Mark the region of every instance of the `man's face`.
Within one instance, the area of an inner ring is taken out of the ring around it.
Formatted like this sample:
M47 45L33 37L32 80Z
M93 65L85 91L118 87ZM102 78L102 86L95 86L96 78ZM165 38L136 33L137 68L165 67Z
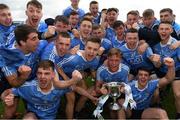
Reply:
M80 33L83 38L85 38L89 37L90 33L91 35L92 29L92 23L89 21L83 21L80 26Z
M139 70L138 73L138 87L145 88L147 84L150 79L150 76L148 72L143 70Z
M0 24L6 26L10 26L12 23L12 18L11 13L9 9L3 9L1 10L0 11Z
M102 29L100 28L92 31L92 36L97 37L101 39L104 37L104 33Z
M174 18L173 14L172 14L167 11L165 12L160 13L160 21L162 22L166 21L171 22L173 22Z
M133 24L138 22L138 16L137 15L129 14L127 17L127 22L129 25L133 25Z
M79 20L79 15L70 15L69 20L70 25L74 26L78 24Z
M69 28L68 24L62 23L64 22L57 21L54 26L56 27L56 31L59 32L67 32Z
M117 36L124 36L124 33L125 29L123 25L120 26L115 29L115 31Z
M121 57L117 55L113 55L107 58L107 60L108 64L107 62L108 66L108 68L111 72L115 72L119 69L119 65L121 60Z
M78 5L80 0L71 0L72 5Z
M155 20L154 16L151 16L147 17L143 17L142 22L143 20L143 24L147 27L151 27L151 25L152 25L154 20Z
M23 40L23 44L28 52L31 53L29 52L34 52L37 48L39 44L38 34L36 33L31 33L28 35L28 39L24 42Z
M47 89L51 87L52 85L52 80L53 80L55 75L53 69L51 68L43 69L45 68L38 68L37 72L37 76L39 87L42 89Z
M66 54L68 51L70 47L70 40L71 42L70 38L67 38L60 36L56 39L55 44L58 55L62 56Z
M110 11L109 13L108 11L106 18L107 16L107 20L109 25L113 25L116 20L117 20L118 15L119 14L114 11Z
M126 42L129 49L135 49L138 41L139 40L138 35L138 33L127 33L126 36Z
M93 60L96 56L98 52L100 45L101 44L90 42L92 41L88 41L86 44L85 49L85 57L87 61L89 61Z
M96 16L98 12L98 8L99 10L98 5L99 4L91 4L89 10L90 8L90 12L91 12L93 16Z
M38 8L33 5L28 5L26 12L27 18L28 16L27 23L27 24L35 28L37 28L42 17L42 9Z
M173 32L172 27L170 24L166 24L162 23L164 24L160 24L158 30L159 34L161 38L161 40L168 40L172 32Z

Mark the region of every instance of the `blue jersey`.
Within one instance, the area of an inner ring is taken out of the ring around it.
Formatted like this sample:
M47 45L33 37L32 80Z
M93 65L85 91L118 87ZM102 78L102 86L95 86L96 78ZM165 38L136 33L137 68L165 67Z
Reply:
M13 43L14 45L16 41L15 37L15 34L13 30L9 35L5 44L6 47L12 47L13 45ZM47 26L44 22L40 22L37 29L39 33L40 32L45 32L47 30ZM24 22L24 24L25 24L25 23Z
M98 81L102 81L106 83L111 82L123 82L127 83L128 81L129 67L124 64L120 63L119 66L119 67L118 71L114 72L109 71L107 66L103 65L102 66L98 68L97 73L97 77L96 77Z
M10 34L11 33L14 31L15 27L14 25L8 26L4 26L0 24L0 46L4 46L7 41L8 37Z
M23 58L21 63L23 64L18 64L16 67L12 67L6 66L6 69L3 69L4 73L7 73L5 72L9 73L9 70L10 72L12 68L14 72L15 71L14 73L8 74L8 76L14 74L16 71L17 73L17 68L22 65L26 65L30 67L32 71L31 72L30 77L29 75L29 79L33 79L35 77L36 73L37 65L40 59L41 54L44 49L48 43L46 42L48 41L43 40L41 41L40 42L35 52L30 53L25 55L24 54L22 51L17 49L13 46L10 48L8 48L10 52L11 51L17 51L19 55L23 55L21 57ZM14 57L16 57L15 55ZM15 62L14 64L16 64Z
M104 52L105 54L112 48L112 44L111 41L106 38L102 38L101 41L101 48L102 46L105 50Z
M81 55L83 54L79 52L75 55L73 55L66 59L63 59L65 60L55 63L61 68L62 68L65 73L66 73L70 78L72 73L75 69L76 70L82 71L87 69L96 70L99 63L99 59L97 58L92 59L94 60L88 61Z
M116 35L112 40L112 47L115 48L120 49L120 47L124 45L126 43L125 40L118 40Z
M123 54L123 58L124 62L128 64L131 70L136 71L138 71L136 70L140 67L144 67L148 68L152 70L153 69L153 65L149 59L149 58L153 53L151 48L149 46L143 54L140 54L138 53L136 48L134 49L130 49L126 46L128 45L126 44L124 45L120 48L120 49Z
M136 103L136 108L134 109L139 110L143 110L149 107L151 100L152 97L156 89L157 87L158 89L159 81L160 80L152 80L148 81L148 82L145 88L143 89L139 89L138 86L138 82L135 80L134 80L130 83L128 84L130 85L133 97L133 99L134 99Z
M83 38L80 39L74 38L71 40L71 47L69 48L72 48L78 45L80 45L80 50L84 50L85 46L85 42L81 39Z
M41 56L41 60L49 60L53 62L54 64L56 60L57 61L62 61L64 59L69 57L70 55L71 54L66 54L63 56L59 56L56 50L56 48L54 44L54 42L52 42L48 44L44 50Z
M106 33L105 38L109 39L111 42L113 37L114 38L116 35L114 29L110 27L109 26L106 30Z
M63 10L63 15L69 17L70 13L73 11L75 11L79 14L81 20L85 14L84 10L83 10L80 8L79 8L76 10L71 6L67 7L67 8Z
M5 46L1 46L0 49L0 54L1 52L0 57L0 94L6 89L10 88L11 87L8 82L7 83L6 77L11 75L17 73L17 70L20 65L24 64L24 54L18 49L11 49L13 50L3 47Z
M47 93L42 92L38 85L37 80L34 80L30 82L26 82L25 84L18 88L13 88L12 91L15 96L19 96L23 98L27 103L27 110L35 113L38 117L38 118L43 119L54 119L56 118L56 114L60 104L61 97L66 93L70 91L70 89L56 89L53 87L52 86L51 90Z
M180 39L180 25L178 23L174 22L172 24L173 29L175 32L174 34L173 33L171 35L174 37L178 40ZM175 34L176 34L176 35ZM174 36L173 35L174 35Z
M93 17L93 24L99 25L100 24L101 14L99 11L98 14L96 17Z
M175 49L170 49L170 45L174 44L178 41L174 38L172 37L171 36L167 44L165 45L163 45L160 43L156 45L155 44L154 51L155 53L160 55L161 57L161 61L163 64L163 59L166 57L170 57L174 59L175 63L176 71L179 70L180 70L180 49L179 47L174 50ZM162 65L162 67L160 69L161 72L166 73L167 71L167 67L166 65Z

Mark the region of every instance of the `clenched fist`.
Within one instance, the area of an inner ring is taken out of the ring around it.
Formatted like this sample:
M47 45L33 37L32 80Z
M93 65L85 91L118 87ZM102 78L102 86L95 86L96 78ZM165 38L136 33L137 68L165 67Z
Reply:
M152 61L156 63L160 62L161 60L161 56L157 54L153 54L152 57Z
M164 64L168 66L169 67L173 67L174 65L174 60L171 58L170 57L166 57L165 59L164 57Z
M78 81L82 79L82 75L78 70L74 70L72 74L72 79L77 80Z
M31 68L29 66L23 65L19 67L18 70L18 71L20 74L21 75L25 78L29 78L27 77L29 76L31 72Z

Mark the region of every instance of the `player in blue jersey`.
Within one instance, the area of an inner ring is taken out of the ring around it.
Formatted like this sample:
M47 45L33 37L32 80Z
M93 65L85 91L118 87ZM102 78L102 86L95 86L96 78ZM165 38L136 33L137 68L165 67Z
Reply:
M45 23L40 22L41 19L43 15L42 11L42 7L43 7L41 3L39 1L35 0L31 0L27 3L26 8L26 12L25 10L27 18L24 22L24 24L26 24L38 30L38 38L41 39L47 39L53 37L55 35L54 32L55 31L49 30L51 28L47 28L47 27ZM8 39L6 43L6 47L7 45L8 47L13 45L16 40L15 41L15 36L13 31L8 37ZM47 32L46 30L47 29Z
M172 82L175 76L175 72L174 61L172 58L164 58L164 64L168 67L168 71L165 77L161 78L162 79L151 80L150 76L150 72L148 68L141 68L138 70L137 79L138 80L134 80L129 84L131 88L133 97L136 103L136 108L132 110L127 110L126 113L127 118L129 117L133 119L141 119L139 118L146 119L168 119L167 113L163 110L159 108L149 108L149 107L151 100L152 97L156 89L165 87L168 84Z
M162 63L162 59L166 57L170 57L174 59L175 63L176 77L174 81L172 82L172 86L175 97L176 108L177 112L177 118L180 118L180 97L179 93L180 89L179 87L180 83L180 52L180 47L179 47L175 49L171 49L171 45L174 44L178 44L177 40L175 38L171 37L171 34L173 30L171 24L168 22L161 22L158 29L159 34L161 38L161 42L159 44L155 45L154 50L155 53L160 55L160 57L158 65L157 64L158 70L157 74L159 77L163 77L166 73L167 72L167 68L164 64L160 64Z
M95 90L96 96L102 95L101 87L102 88L103 88L103 84L111 82L122 82L127 83L129 82L128 78L129 74L129 70L130 71L128 66L122 63L121 62L122 58L122 54L119 49L115 48L111 48L113 49L110 49L107 55L107 59L105 64L104 64L98 68L96 76L98 77L96 77L96 81ZM114 116L112 113L111 115L112 119ZM110 112L113 113L113 111Z
M55 63L55 61L61 61L65 58L69 57L70 56L69 51L71 40L70 35L66 32L60 32L57 37L56 40L48 44L44 50L41 56L41 59L44 60L50 60Z
M118 48L118 49L126 43L125 40L125 26L123 22L119 20L115 21L115 22L113 26L113 28L116 34L114 37L113 39L112 37L112 47L114 48Z
M106 17L108 25L106 29L106 34L105 38L109 39L110 40L115 36L115 32L113 28L113 25L115 21L116 21L119 14L119 10L116 8L110 8L107 10Z
M1 48L1 53L4 53L0 56L2 57L1 60L4 61L4 65L1 68L1 81L2 85L1 88L1 92L10 87L17 87L21 85L26 81L24 80L30 80L34 78L35 78L35 74L37 66L37 64L40 58L40 53L41 55L42 51L47 44L47 43L48 42L44 41L39 42L37 31L37 30L27 25L19 25L15 30L16 44L12 45L14 46L10 48L4 48L6 47ZM25 76L23 75L23 71L25 71ZM10 117L11 116L5 115L6 116ZM21 66L24 66L22 69ZM8 109L8 110L12 110L13 111L12 109ZM22 75L21 73L22 71Z
M100 46L100 39L92 37L89 37L87 41L85 46L85 50L81 50L75 55L68 57L70 58L65 59L62 61L57 61L57 63L56 63L64 72L68 77L71 77L72 71L74 71L76 69L84 73L84 70L89 69L90 69L90 73L91 71L94 78L95 76L95 72L99 63L99 59L96 58L97 53ZM68 116L66 117L73 118L74 103L74 99L75 99L73 94L69 93L67 94L71 94L72 98L69 99L69 102L71 102L71 106L68 107L71 107L67 110L69 110L69 112L65 111L68 113ZM77 106L79 107L77 111L79 112L81 108L82 108L84 104L83 103L85 102L79 102L79 104ZM85 83L85 81L81 81L81 83L80 87L84 87L82 88L87 89L87 87ZM84 101L87 99L83 98L85 99Z
M138 23L139 17L139 12L136 10L132 10L128 12L127 15L127 20L125 24L126 26L126 30L133 28L133 24L140 24Z
M113 82L121 82L128 83L128 79L129 71L130 71L128 66L122 63L121 64L122 54L119 49L115 48L111 48L113 49L110 49L107 55L107 64L103 64L102 66L98 68L96 76L97 76L96 79L96 85L95 89L98 95L99 93L100 95L100 89L104 83Z
M93 25L92 32L92 36L97 37L101 39L101 46L98 51L98 56L100 56L100 62L99 63L100 65L103 64L104 61L107 57L107 52L112 48L112 44L111 41L104 37L105 36L105 32L103 27L100 25Z
M71 41L71 48L74 48L79 47L80 50L84 50L86 41L87 39L90 35L92 31L92 21L86 18L82 19L80 23L79 34L79 38L73 38Z
M77 12L73 11L72 11L68 17L69 23L70 27L71 26L70 30L77 29L78 31L79 27L79 20L80 22L79 14Z
M131 70L130 74L136 75L137 73L138 68L141 67L147 67L152 70L153 70L154 67L153 66L152 62L157 62L155 58L156 55L154 54L153 53L151 48L149 47L146 49L144 53L140 54L139 53L137 49L139 39L138 36L138 31L135 29L129 29L126 33L125 37L126 41L126 45L125 43L120 49L123 54L123 60L124 60L123 62L129 66Z
M97 37L101 39L101 45L100 49L98 53L98 55L101 55L104 54L102 53L107 54L108 51L112 48L112 44L111 41L106 38L104 38L105 34L105 32L102 26L98 25L93 25L92 32L92 36Z
M99 11L99 5L97 1L91 1L89 5L89 9L91 14L92 14L93 18L93 23L97 25L100 24L101 13Z
M80 80L82 79L82 75L78 71L74 71L72 74L72 78L68 81L64 82L61 81L61 85L62 84L60 88L56 88L53 83L57 78L56 78L54 70L54 63L48 60L44 60L39 63L38 66L37 74L37 78L30 82L27 82L20 87L18 88L13 88L4 92L1 97L8 106L11 106L13 103L14 96L19 96L23 98L27 103L27 112L24 117L23 119L50 119L54 119L56 118L56 114L59 107L61 97L66 93L73 90L78 92L83 95L94 98L85 92L79 91L76 87L72 87L73 84L75 84ZM66 88L70 86L72 86L70 88Z
M5 44L7 40L7 38L11 32L16 28L14 27L16 26L12 25L12 18L11 13L9 7L5 4L0 4L0 46L5 45Z
M180 38L180 26L176 21L175 23L174 13L173 15L173 10L169 8L163 8L165 9L161 9L160 12L160 21L163 21L161 22L166 21L167 21L171 23L173 29L173 33L172 31L171 36L177 39L178 41Z
M70 0L71 2L71 6L70 6L63 10L63 15L67 16L68 18L70 14L72 11L75 11L79 14L80 18L81 19L82 19L85 13L84 10L83 11L80 7L79 9L79 5L78 7L80 0Z

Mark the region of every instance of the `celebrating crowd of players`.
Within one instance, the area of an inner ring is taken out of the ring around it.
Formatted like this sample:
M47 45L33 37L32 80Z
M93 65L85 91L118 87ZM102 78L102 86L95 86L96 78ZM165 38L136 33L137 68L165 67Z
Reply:
M75 113L79 113L88 99L95 103L98 103L98 97L106 93L103 84L110 82L123 82L129 84L131 88L133 97L137 105L136 109L121 109L117 112L112 111L111 118L117 118L121 119L130 118L149 118L168 119L166 111L159 107L149 107L152 102L152 98L155 99L155 103L159 104L159 92L165 89L166 85L171 84L175 99L176 113L176 118L180 118L180 41L180 26L175 21L175 16L170 8L164 8L160 10L160 20L156 20L153 9L147 9L143 11L142 18L137 10L132 10L127 13L127 21L123 22L117 19L120 13L117 8L110 8L99 10L97 1L91 1L89 5L89 12L85 13L82 9L78 7L80 0L71 0L71 5L64 10L62 15L58 15L54 18L47 18L45 22L41 22L42 15L42 4L36 0L30 0L26 6L26 11L27 19L21 24L17 25L13 25L10 9L6 4L0 4L0 90L1 98L4 104L4 111L3 118L13 118L18 104L19 98L22 98L26 107L26 112L23 119L55 119L60 105L61 98L66 95L66 109L65 107L66 118L73 119ZM92 80L95 80L95 84L89 87L85 81L87 76L91 76ZM121 104L124 99L120 98L118 103ZM77 101L76 93L81 95Z

